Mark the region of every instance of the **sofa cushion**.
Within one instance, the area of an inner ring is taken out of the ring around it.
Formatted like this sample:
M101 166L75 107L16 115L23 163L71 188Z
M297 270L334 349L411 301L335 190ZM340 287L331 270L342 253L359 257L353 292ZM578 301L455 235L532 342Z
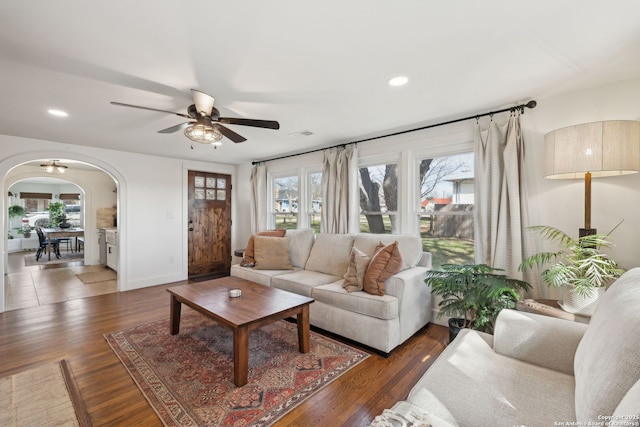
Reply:
M301 295L312 297L312 290L314 287L338 281L342 277L333 276L328 274L305 270L301 270L279 276L272 277L271 286Z
M318 286L312 289L311 296L316 300L334 306L334 307L385 320L399 317L398 299L392 296L387 295L383 296L375 296L362 291L349 293L342 287L342 280L334 283Z
M386 246L396 241L398 242L398 247L403 261L402 266L402 270L414 267L421 261L423 255L423 251L421 239L417 235L401 234L396 235L386 234L374 234L362 233L356 235L353 246L370 256L372 256L377 245L381 242Z
M290 246L290 256L291 264L295 267L304 268L310 253L312 247L314 243L314 231L311 229L298 229L294 230L287 230L285 236L289 238Z
M359 291L363 290L363 282L365 274L371 258L361 251L354 247L351 250L349 264L347 270L344 276L343 288L349 292Z
M290 262L289 247L289 237L273 237L256 235L254 239L255 251L255 269L262 270L289 270L294 269Z
M482 333L468 329L463 329L441 354L409 393L408 401L428 410L434 396L446 407L460 426L554 426L558 421L575 420L574 394L575 384L573 376L524 362L495 353Z
M640 333L640 309L640 268L634 268L623 275L607 290L596 308L587 329L576 351L574 366L576 389L575 402L577 421L596 421L599 415L611 415L629 389L640 379Z
M320 272L342 278L347 269L350 254L354 239L354 235L348 234L333 234L324 233L317 235L304 270Z
M637 426L640 419L640 379L634 385L626 394L615 410L613 414L615 418L613 419L620 421L635 421Z
M395 242L391 244L377 249L370 261L363 281L363 288L365 292L375 295L383 296L385 292L385 288L384 281L401 270L402 264L402 258L399 252L398 243Z
M494 336L494 350L500 354L551 369L573 375L575 354L578 346L587 328L585 324L562 319L514 310L505 309L500 311L495 323Z
M253 267L255 264L255 245L254 241L255 235L263 236L282 237L285 235L286 231L285 229L278 229L276 230L271 230L259 232L254 235L250 236L244 252L242 261L240 265L247 267Z
M299 271L300 269L294 267L294 270L258 270L248 267L243 267L239 264L231 265L231 276L237 277L257 283L267 286L271 286L271 281L273 277L291 273L294 271Z

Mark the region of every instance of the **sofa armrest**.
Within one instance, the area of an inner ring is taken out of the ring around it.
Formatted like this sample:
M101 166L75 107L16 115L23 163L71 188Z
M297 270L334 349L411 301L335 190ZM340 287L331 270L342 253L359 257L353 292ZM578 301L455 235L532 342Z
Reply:
M576 349L588 325L550 317L507 309L501 311L497 318L494 330L494 352L533 364L568 374L575 375L573 366Z
M432 268L432 253L428 252L422 252L422 255L420 260L417 265L418 266L425 267L429 270L433 269Z
M431 288L424 283L427 268L423 267L414 267L402 271L392 276L385 282L386 294L398 298L398 308L400 327L400 342L402 342L412 335L430 321L432 311Z
M390 277L385 283L385 293L400 299L406 298L408 296L407 292L412 292L411 288L415 288L415 285L421 285L415 291L419 292L425 290L427 294L430 294L430 289L424 282L426 275L427 268L423 267L414 267L402 271Z

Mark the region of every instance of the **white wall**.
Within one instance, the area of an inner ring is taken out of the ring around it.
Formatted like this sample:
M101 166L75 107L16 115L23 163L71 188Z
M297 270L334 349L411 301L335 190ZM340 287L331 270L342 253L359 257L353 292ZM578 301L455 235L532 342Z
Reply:
M603 120L640 120L640 78L538 100L537 108L524 116L522 121L527 150L526 155L528 160L529 206L532 225L551 225L576 236L580 227L584 227L584 180L548 180L543 178L544 134L556 129L572 125ZM594 178L592 182L592 226L602 233L607 233L620 221L625 220L614 233L611 240L616 245L609 254L626 268L640 266L640 173L625 176L602 178Z
M51 142L0 135L0 144L3 148L0 157L0 177L5 181L10 170L27 161L45 158L64 158L85 162L101 168L118 182L118 225L120 234L118 288L126 290L183 280L187 278L187 169L230 174L235 185L235 166L215 163L188 161ZM232 191L232 247L236 247L235 238L237 223L235 219L236 206L234 197L237 191L235 187ZM6 197L0 199L0 210L3 214L0 224L0 232L6 235ZM0 308L4 307L4 282L0 291ZM4 278L5 264L0 262L0 273ZM5 239L3 253L5 260L7 248ZM8 188L5 184L5 195Z

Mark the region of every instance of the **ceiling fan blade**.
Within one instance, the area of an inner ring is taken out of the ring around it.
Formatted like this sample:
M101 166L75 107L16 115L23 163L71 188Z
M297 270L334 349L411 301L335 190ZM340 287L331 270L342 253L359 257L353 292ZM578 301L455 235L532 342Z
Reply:
M183 129L187 127L191 122L187 122L174 126L158 131L158 133L173 133Z
M230 129L226 128L226 127L219 124L215 124L214 126L216 126L222 135L223 135L235 143L238 143L246 141L246 138L243 137Z
M213 108L214 102L214 98L206 93L199 91L195 89L191 89L194 103L198 112L202 113L206 116L210 116Z
M218 121L220 123L241 125L248 126L263 128L274 129L278 129L281 127L277 121L261 120L250 119L240 118L236 118L220 117Z
M122 103L118 102L113 102L112 100L111 105L121 106L140 109L159 112L167 113L176 115L184 118L191 119L191 117L185 114L164 110L147 107L140 106Z

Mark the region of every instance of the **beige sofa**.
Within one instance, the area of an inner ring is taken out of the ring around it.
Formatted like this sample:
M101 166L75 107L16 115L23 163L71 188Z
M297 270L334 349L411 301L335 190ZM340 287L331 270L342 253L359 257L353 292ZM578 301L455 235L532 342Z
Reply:
M261 270L234 265L231 269L231 275L314 298L315 302L310 307L310 321L312 325L358 342L387 354L428 323L431 316L431 299L430 288L423 283L425 273L431 266L431 254L422 252L422 242L417 236L407 235L355 234L320 234L314 237L313 231L309 229L287 231L286 236L289 240L289 254L294 270ZM388 244L398 241L398 247L403 261L402 270L385 281L386 292L384 296L373 295L362 291L348 293L342 286L352 246L371 256L378 243Z
M413 388L406 401L399 402L391 410L390 419L395 413L407 418L418 416L429 420L433 427L448 426L594 426L599 425L640 426L640 267L627 272L610 287L597 307L588 325L519 311L503 310L498 317L494 336L466 329L450 344ZM385 425L382 421L371 425Z

